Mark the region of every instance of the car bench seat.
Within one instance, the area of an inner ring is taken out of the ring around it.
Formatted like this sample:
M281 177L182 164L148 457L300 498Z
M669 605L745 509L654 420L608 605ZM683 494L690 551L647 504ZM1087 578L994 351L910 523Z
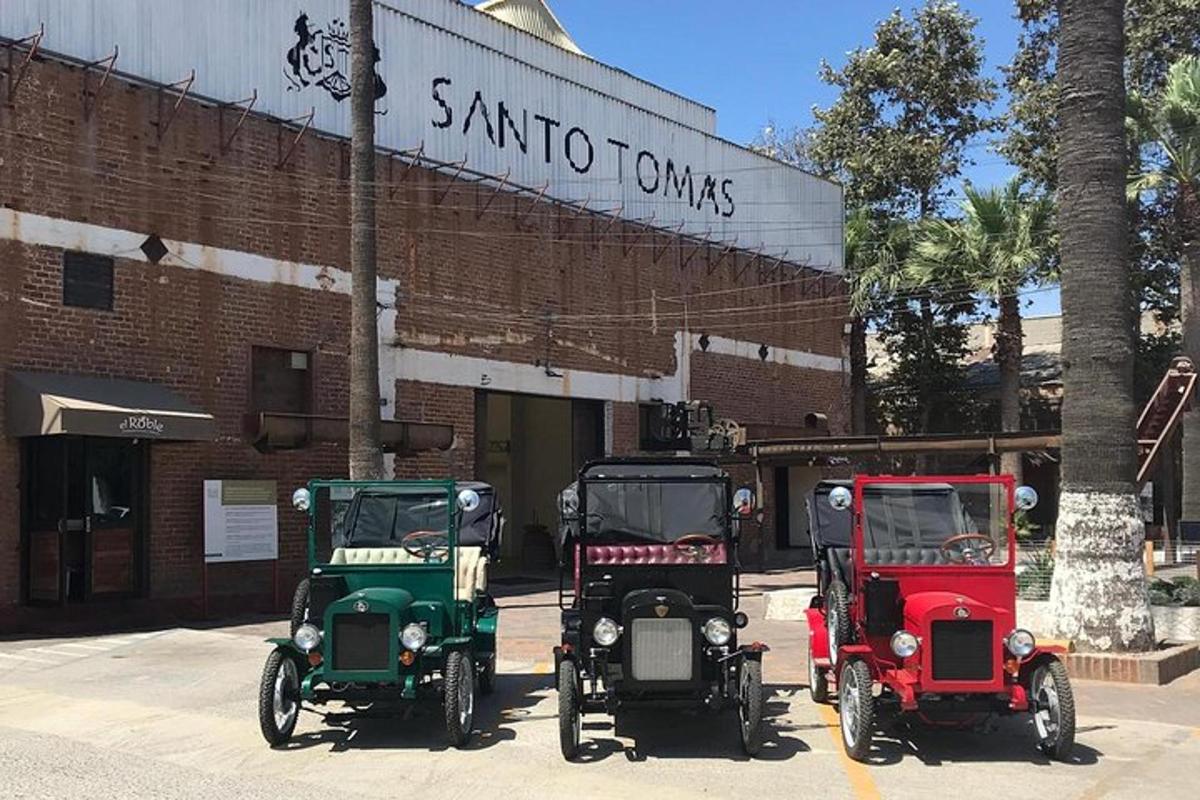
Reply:
M946 564L947 560L940 548L914 547L897 547L893 548L864 548L864 559L867 564L890 565L939 565Z
M459 599L470 599L475 597L476 592L485 592L487 587L487 569L488 559L480 546L458 546L456 550L455 596ZM337 548L333 551L329 564L336 565L368 566L373 565L396 565L425 563L423 559L410 553L402 547L362 547L358 548Z

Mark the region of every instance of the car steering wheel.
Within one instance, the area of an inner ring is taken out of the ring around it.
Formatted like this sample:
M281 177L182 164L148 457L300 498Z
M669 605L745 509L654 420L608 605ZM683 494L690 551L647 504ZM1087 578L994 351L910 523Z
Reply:
M695 560L707 560L709 553L707 548L719 546L722 542L719 538L708 534L696 533L682 535L673 541L673 546Z
M974 532L969 532L950 537L941 543L940 548L947 560L955 564L968 563L989 563L997 547L995 541L985 534ZM980 542L979 547L957 547L965 542L969 541Z
M445 560L448 554L449 548L448 533L426 530L415 530L405 535L401 541L401 545L406 552L427 562Z

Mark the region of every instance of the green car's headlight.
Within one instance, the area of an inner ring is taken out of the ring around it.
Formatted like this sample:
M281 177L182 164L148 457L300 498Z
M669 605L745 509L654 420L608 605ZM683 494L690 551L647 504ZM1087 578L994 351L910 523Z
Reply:
M419 651L425 646L428 636L424 627L416 623L411 623L403 628L400 635L400 641L403 647L411 651Z
M298 627L296 631L293 635L293 641L298 648L306 653L313 651L320 643L322 639L321 631L315 626L308 623L304 623Z

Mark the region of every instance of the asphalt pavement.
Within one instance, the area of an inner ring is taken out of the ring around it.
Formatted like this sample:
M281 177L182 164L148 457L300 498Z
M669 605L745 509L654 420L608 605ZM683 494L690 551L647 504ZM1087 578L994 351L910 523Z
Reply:
M8 688L0 698L0 796L28 798L146 798L326 796L335 797L537 798L814 797L966 797L1034 792L1049 797L1193 797L1200 783L1200 672L1163 687L1131 687L1077 681L1078 747L1073 763L1051 763L1037 753L1028 721L1011 717L967 733L896 724L880 734L871 766L850 762L842 752L834 706L815 706L807 694L804 624L763 620L761 589L806 583L804 573L747 576L743 608L752 618L747 634L772 646L763 666L768 695L765 746L756 760L742 755L733 714L646 712L623 717L618 728L606 717L585 717L582 761L569 765L559 756L550 650L559 634L556 593L545 583L519 581L495 587L500 597L500 671L496 692L477 703L475 739L463 752L446 747L438 705L354 715L338 707L304 713L290 746L273 751L260 739L255 699L268 636L286 634L286 622L279 619L68 638L0 641L0 661Z

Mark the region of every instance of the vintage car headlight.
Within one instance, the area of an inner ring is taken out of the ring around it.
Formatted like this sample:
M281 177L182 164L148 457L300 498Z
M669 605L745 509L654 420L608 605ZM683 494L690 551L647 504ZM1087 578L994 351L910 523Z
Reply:
M703 627L703 633L706 639L713 645L718 646L722 646L728 643L732 636L732 629L729 622L723 618L719 617L715 617L708 620Z
M614 644L618 640L620 633L620 628L614 620L606 617L601 617L596 623L593 629L593 640L598 644L604 647L608 647Z
M322 637L320 630L315 626L308 623L304 623L299 626L293 636L293 640L296 646L305 653L311 652L320 644Z
M893 634L890 642L893 653L899 657L904 658L910 657L916 653L919 645L917 637L909 631L901 630Z
M1010 653L1018 657L1023 658L1031 654L1035 648L1036 642L1035 638L1032 633L1027 630L1018 628L1013 630L1005 639L1005 644Z
M411 651L419 651L426 644L428 636L424 627L416 623L410 623L402 629L400 636L400 641L403 647Z

